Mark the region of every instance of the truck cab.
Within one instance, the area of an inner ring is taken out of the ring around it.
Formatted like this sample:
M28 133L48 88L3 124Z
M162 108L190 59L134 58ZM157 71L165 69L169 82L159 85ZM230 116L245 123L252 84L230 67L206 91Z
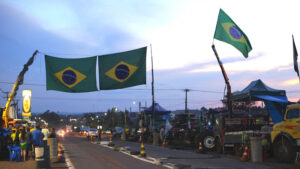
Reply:
M279 161L284 162L290 162L294 161L296 156L296 152L300 152L300 104L291 104L293 105L288 105L286 111L284 115L284 120L281 122L273 126L273 130L271 133L271 137L273 145L273 149L274 155Z

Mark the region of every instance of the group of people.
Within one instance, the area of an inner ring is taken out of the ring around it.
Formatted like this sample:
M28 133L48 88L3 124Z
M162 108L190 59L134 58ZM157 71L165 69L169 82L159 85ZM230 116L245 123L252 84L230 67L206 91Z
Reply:
M13 147L17 147L19 146L21 150L21 159L24 161L30 159L34 159L35 157L35 147L43 146L47 146L47 142L48 138L56 138L55 129L51 127L50 131L45 127L47 126L43 125L41 130L40 126L30 127L31 126L10 128L11 131L10 134L9 146Z

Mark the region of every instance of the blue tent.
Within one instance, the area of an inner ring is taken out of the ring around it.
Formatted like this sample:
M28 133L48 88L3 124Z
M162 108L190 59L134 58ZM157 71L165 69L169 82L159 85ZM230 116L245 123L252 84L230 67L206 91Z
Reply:
M265 84L259 79L255 81L253 81L245 88L241 91L237 92L234 92L231 97L231 100L234 101L249 101L249 100L253 101L266 100L278 102L287 102L287 99L285 90L282 90L274 89L270 87Z
M170 111L169 111L160 106L158 103L155 103L154 106L154 113L157 115L164 115L169 114L172 112ZM147 108L144 112L146 113L144 114L151 115L152 113L152 104L151 106Z
M265 104L272 118L272 119L275 124L282 121L282 118L281 111L288 102L288 101L285 90L282 90L274 89L270 87L265 84L259 79L255 81L253 81L244 89L242 91L233 93L231 99L233 101L264 101Z

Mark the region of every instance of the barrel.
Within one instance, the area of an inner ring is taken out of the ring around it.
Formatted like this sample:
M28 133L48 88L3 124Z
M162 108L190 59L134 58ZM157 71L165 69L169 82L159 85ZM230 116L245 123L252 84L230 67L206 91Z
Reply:
M55 138L48 138L47 144L48 144L50 152L50 159L51 161L55 159L55 160L57 159L58 149L57 150L58 146L57 139Z
M36 156L36 168L39 169L46 168L50 168L50 163L49 150L49 146L44 145L46 146L42 147L37 147L35 148Z
M38 161L42 161L43 160L44 152L44 147L35 147L35 160Z
M262 147L262 138L260 137L250 137L251 151L251 158L252 162L262 162L263 160L263 155L262 157L263 152Z

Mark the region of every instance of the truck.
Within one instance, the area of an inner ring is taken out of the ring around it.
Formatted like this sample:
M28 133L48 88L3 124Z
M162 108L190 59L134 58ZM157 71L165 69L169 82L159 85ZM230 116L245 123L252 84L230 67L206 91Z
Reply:
M208 111L208 121L213 127L213 134L215 141L215 150L219 153L223 153L228 150L235 153L235 154L240 156L242 152L241 151L242 146L245 142L245 136L260 136L264 135L268 142L270 143L270 128L267 124L266 118L260 115L255 115L250 116L246 113L236 113L230 118L228 112L225 108L221 110Z
M272 144L273 150L274 155L278 161L283 162L292 162L294 161L296 156L296 152L300 152L300 105L299 103L297 104L292 104L287 106L283 121L278 123L273 126L273 129L271 133Z
M168 132L167 139L169 145L174 146L192 147L199 151L199 146L202 147L201 152L203 152L210 151L215 149L215 141L213 133L212 128L209 124L205 125L204 123L199 123L199 119L197 119L195 114L190 114L190 122L188 122L188 117L189 115L185 113L181 113L174 116L176 117L171 121L172 129ZM205 122L203 120L203 119L201 121Z

